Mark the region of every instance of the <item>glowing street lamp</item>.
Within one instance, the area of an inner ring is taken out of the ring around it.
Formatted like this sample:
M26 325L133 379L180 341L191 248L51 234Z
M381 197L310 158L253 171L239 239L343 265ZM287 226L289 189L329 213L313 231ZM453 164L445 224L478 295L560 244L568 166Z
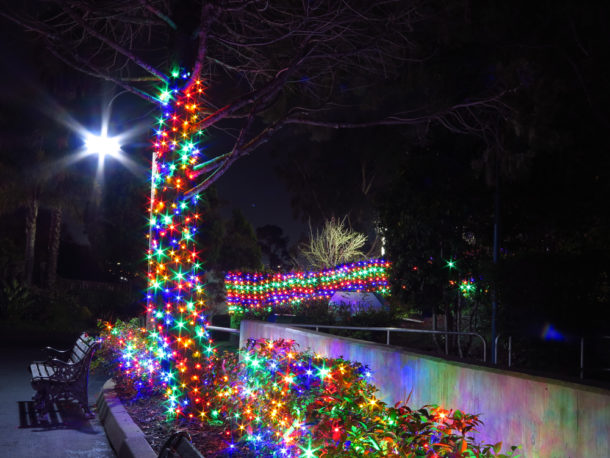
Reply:
M113 96L106 104L101 115L101 124L99 134L91 132L79 123L68 116L64 123L68 125L73 131L77 133L83 142L83 146L78 153L73 159L74 162L85 158L92 155L98 155L98 175L103 167L106 156L110 156L119 161L133 173L139 176L144 173L143 168L139 166L132 160L123 154L122 147L128 143L130 139L138 135L143 131L148 129L145 124L138 124L133 126L128 130L117 135L109 136L111 112L113 104L118 97L129 92L127 91L121 91Z
M107 103L102 115L102 122L100 135L95 135L87 131L84 131L83 139L85 144L85 150L87 154L98 154L102 163L106 155L117 157L120 157L121 144L121 140L120 136L109 137L108 132L109 122L111 114L111 110L114 102L119 96L126 93L128 91L121 91L113 96Z
M128 143L130 138L134 137L143 129L143 125L137 125L128 130L117 135L108 136L112 102L123 93L119 93L110 100L102 114L102 121L99 135L91 132L76 123L74 129L79 135L83 143L79 153L73 157L72 162L94 155L98 158L98 165L93 187L94 201L98 203L100 202L104 178L104 174L105 160L107 156L111 157L119 162L137 176L142 176L144 172L144 168L125 155L122 150L122 146Z
M121 145L118 137L109 137L104 134L99 136L89 133L87 133L84 139L86 150L88 154L98 154L102 162L106 155L117 157L121 153Z
M64 108L57 104L49 108L49 112L57 122L64 125L78 137L80 145L76 149L59 160L52 166L57 170L64 169L93 156L97 156L97 169L93 183L93 201L99 204L103 186L105 162L107 156L111 157L140 179L148 175L148 168L130 158L122 148L129 144L143 132L148 130L148 126L140 122L132 124L130 128L117 134L110 129L110 122L112 103L121 95L128 92L124 91L113 96L101 111L101 124L97 132L88 130L85 126L72 117Z

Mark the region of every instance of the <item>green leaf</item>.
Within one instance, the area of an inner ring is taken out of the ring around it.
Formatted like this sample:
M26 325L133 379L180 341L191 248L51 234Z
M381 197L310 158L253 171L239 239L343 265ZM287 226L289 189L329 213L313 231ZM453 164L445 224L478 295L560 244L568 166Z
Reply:
M493 445L493 449L496 454L499 453L502 447L502 441L499 442Z

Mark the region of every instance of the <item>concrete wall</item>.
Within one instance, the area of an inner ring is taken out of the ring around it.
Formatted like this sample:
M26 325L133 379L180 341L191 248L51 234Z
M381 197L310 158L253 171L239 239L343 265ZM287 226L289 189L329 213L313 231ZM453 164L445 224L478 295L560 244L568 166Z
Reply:
M294 339L303 351L308 348L317 353L332 357L341 357L368 365L373 371L374 384L380 389L379 397L387 403L403 402L410 395L409 406L418 408L426 404L434 404L471 413L479 413L484 424L476 438L485 444L503 441L504 449L511 445L522 445L522 452L525 457L589 458L610 456L610 391L586 386L442 359L410 352L398 348L296 328L286 325L252 321L241 321L240 345L244 346L248 338Z

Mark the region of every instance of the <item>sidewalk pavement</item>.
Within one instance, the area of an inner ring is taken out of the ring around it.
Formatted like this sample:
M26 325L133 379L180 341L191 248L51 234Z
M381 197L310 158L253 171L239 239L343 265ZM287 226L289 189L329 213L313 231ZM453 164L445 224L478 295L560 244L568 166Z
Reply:
M49 416L47 423L40 422L32 415L33 405L31 401L34 392L30 384L30 375L27 369L31 361L44 359L46 355L38 348L30 348L12 347L4 343L0 348L0 458L112 458L116 456L110 445L97 413L94 419L87 420L78 404L62 403ZM92 410L97 396L108 376L90 374L89 383L89 404Z

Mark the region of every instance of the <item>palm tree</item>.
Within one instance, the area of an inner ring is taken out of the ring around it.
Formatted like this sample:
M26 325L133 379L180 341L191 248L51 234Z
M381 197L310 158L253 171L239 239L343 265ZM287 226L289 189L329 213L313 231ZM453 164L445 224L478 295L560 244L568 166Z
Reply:
M49 233L43 284L49 288L55 284L57 273L57 263L60 243L63 214L66 209L75 210L75 201L69 195L78 195L78 183L75 177L64 171L55 173L50 165L48 149L42 147L43 140L39 138L32 144L23 144L21 149L16 148L12 150L20 154L4 154L4 156L13 156L11 163L7 161L0 163L0 215L14 212L21 208L25 208L25 241L22 279L26 285L32 285L36 256L36 242L39 229L38 219L41 208L49 208L50 215ZM20 158L27 158L27 164Z
M20 208L25 208L25 247L23 271L23 281L28 285L32 284L32 279L34 267L36 234L42 184L36 175L35 168L28 168L24 170L16 165L4 162L0 166L3 184L0 188L0 214L12 213ZM34 155L36 164L40 161L41 151Z

